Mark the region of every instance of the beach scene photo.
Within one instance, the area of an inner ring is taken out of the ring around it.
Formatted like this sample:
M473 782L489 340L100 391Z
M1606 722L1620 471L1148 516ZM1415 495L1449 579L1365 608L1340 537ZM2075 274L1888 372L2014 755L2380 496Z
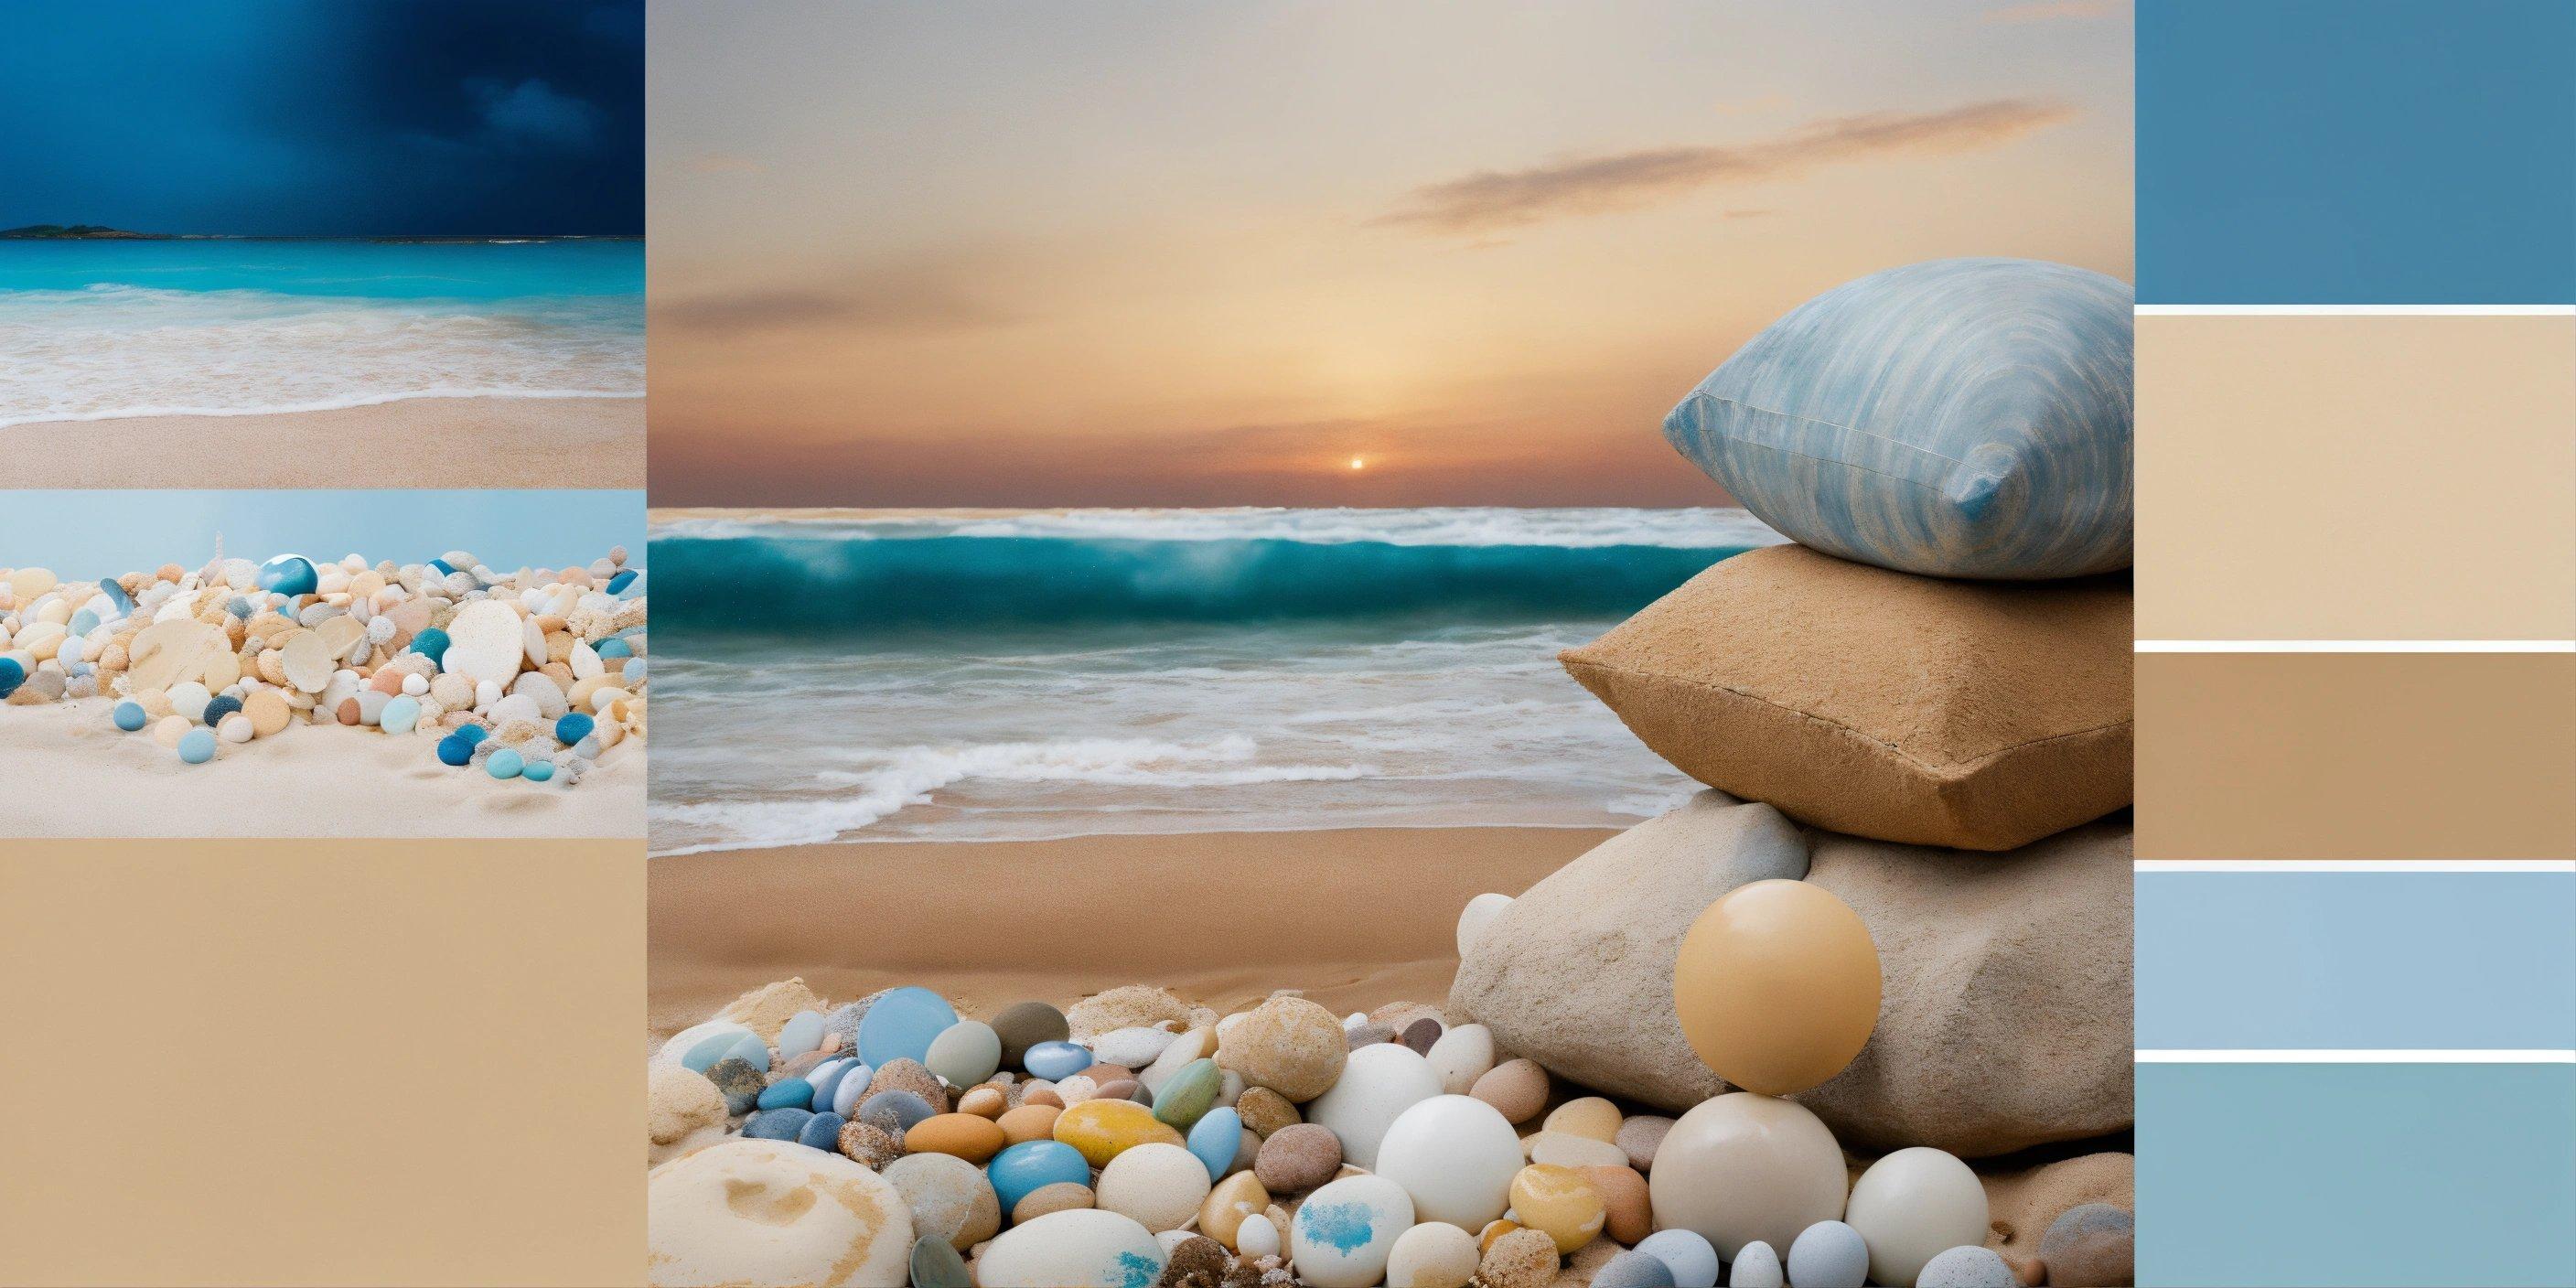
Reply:
M539 7L340 5L298 0L250 7L190 1L112 20L74 9L18 15L0 62L0 108L49 124L0 143L9 185L0 194L0 442L15 444L9 487L642 487L644 422L643 19L641 0ZM109 98L87 91L111 77L126 88Z
M1183 1285L2013 1288L2131 1283L2134 1224L2130 1006L2130 136L2126 10L2085 5L1638 5L1565 12L1252 5L1216 10L654 9L652 173L676 179L655 209L651 564L664 589L649 816L648 1221L655 1284Z

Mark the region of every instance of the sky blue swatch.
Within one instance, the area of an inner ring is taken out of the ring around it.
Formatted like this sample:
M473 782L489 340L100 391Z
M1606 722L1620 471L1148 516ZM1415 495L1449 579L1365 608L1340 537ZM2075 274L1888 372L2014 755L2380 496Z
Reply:
M2136 876L2136 1045L2143 1049L2576 1049L2576 873L2304 872L2218 873L2149 871Z
M2576 5L2562 0L2261 0L2164 0L2136 7L2137 296L2141 304L2543 304L2576 302Z
M641 490L384 490L84 490L0 491L0 566L42 566L66 578L101 578L173 562L193 570L214 556L219 533L224 554L261 560L288 551L331 561L354 552L372 561L423 562L460 548L497 570L590 563L623 544L639 566L645 557L645 496Z
M2157 1285L2566 1285L2576 1277L2576 1067L2561 1064L2267 1065L2148 1064L2137 1067L2138 1283Z

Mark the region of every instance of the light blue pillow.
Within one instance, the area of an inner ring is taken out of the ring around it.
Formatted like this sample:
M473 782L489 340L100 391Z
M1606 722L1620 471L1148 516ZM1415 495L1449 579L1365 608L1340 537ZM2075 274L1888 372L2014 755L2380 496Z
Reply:
M1845 558L1906 572L1976 579L2048 579L2115 571L2132 564L2133 290L2117 279L2066 265L2017 259L1971 258L1924 262L1862 277L1802 304L1748 342L1679 404L1664 421L1667 439L1767 524L1805 545Z

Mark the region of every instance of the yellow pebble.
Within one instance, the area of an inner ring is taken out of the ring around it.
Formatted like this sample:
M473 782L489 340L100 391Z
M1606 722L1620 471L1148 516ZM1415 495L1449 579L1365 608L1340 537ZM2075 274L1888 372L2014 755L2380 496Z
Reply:
M1603 1199L1587 1178L1573 1168L1536 1163L1519 1171L1509 1189L1512 1210L1522 1225L1545 1232L1555 1243L1560 1254L1570 1254L1596 1238L1607 1214Z
M1615 1104L1606 1098L1594 1096L1570 1100L1549 1114L1542 1125L1545 1130L1566 1132L1604 1142L1614 1141L1623 1117Z

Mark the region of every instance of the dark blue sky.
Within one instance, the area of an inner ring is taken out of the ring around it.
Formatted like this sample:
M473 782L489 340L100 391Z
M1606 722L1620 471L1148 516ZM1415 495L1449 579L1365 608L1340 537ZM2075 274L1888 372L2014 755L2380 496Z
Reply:
M642 0L156 0L146 5L0 4L0 229L34 223L94 223L142 231L288 235L641 234L644 224L644 16Z

